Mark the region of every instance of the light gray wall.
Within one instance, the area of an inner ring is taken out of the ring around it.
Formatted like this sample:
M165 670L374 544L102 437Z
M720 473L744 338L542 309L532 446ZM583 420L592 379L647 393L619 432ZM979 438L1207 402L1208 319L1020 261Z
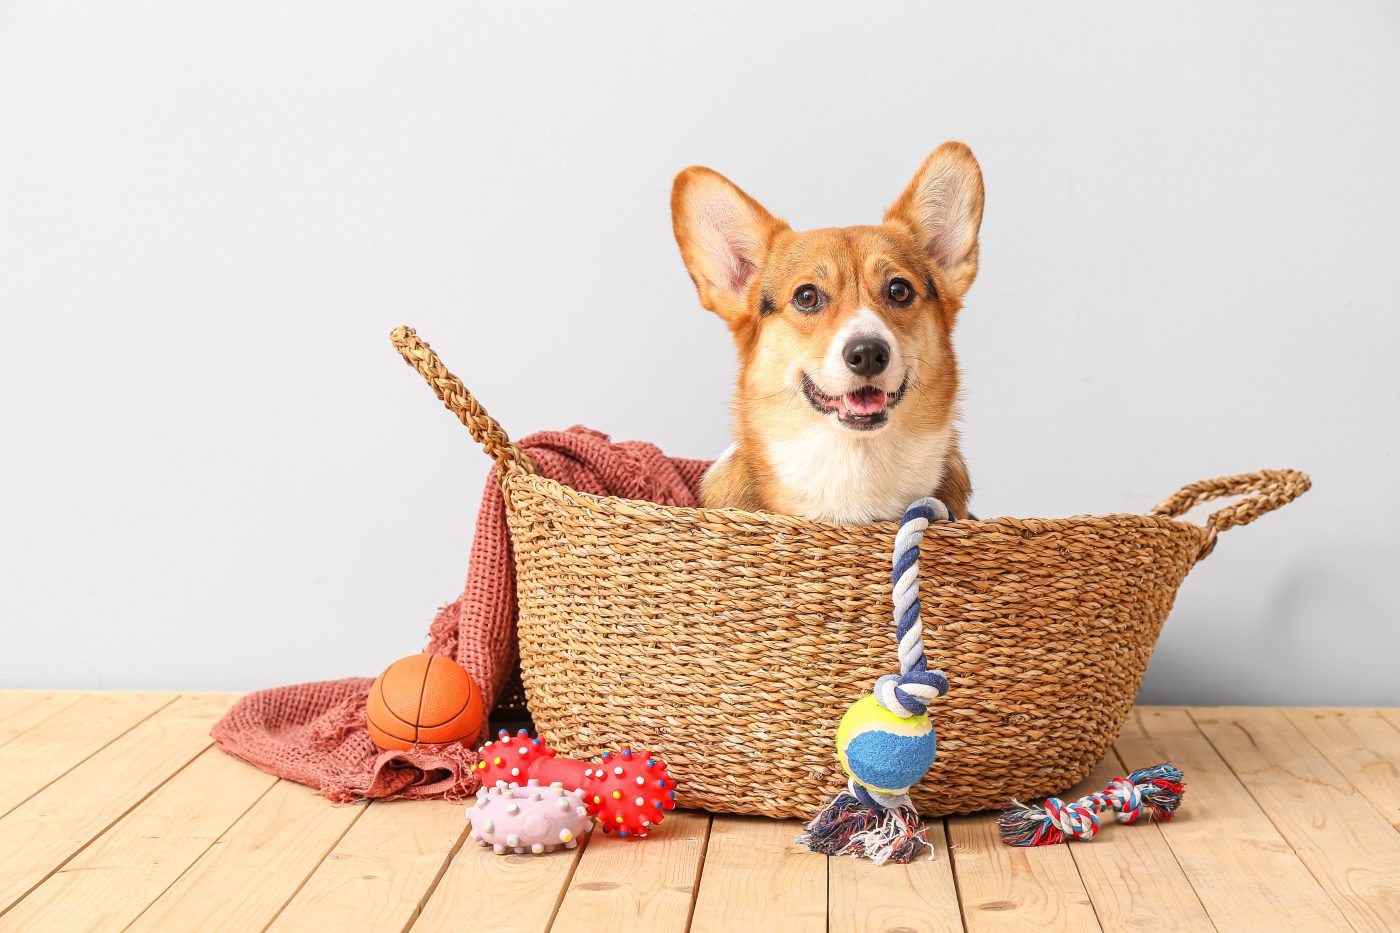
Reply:
M874 222L937 142L960 137L978 152L988 186L982 269L956 336L965 375L966 445L983 514L1047 515L1144 510L1189 480L1277 465L1311 470L1316 490L1284 512L1228 534L1185 584L1148 676L1148 701L1397 704L1400 422L1400 7L1392 3L955 4L646 4L603 13L592 4L52 2L0 2L0 613L0 686L238 689L375 671L419 647L433 610L459 592L487 461L387 345L389 328L413 322L514 433L582 422L684 455L713 455L725 445L733 356L721 324L699 308L669 232L670 178L691 162L716 166L799 227Z

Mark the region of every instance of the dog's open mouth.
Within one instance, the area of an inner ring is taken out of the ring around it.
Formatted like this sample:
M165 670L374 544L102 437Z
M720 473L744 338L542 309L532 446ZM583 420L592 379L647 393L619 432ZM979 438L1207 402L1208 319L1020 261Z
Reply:
M812 408L823 414L834 414L843 426L856 430L871 430L881 427L888 422L888 413L902 398L907 386L908 374L896 393L888 393L871 385L837 396L827 395L804 373L802 382L804 394Z

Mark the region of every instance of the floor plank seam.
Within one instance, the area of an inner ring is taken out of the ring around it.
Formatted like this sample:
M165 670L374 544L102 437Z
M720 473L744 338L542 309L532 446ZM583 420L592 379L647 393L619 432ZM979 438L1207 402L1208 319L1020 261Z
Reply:
M428 901L436 890L451 865L462 850L471 830L470 825L466 819L466 812L464 808L462 826L453 846L445 857L427 888L419 898L415 907L407 921L401 928L401 933L408 933L416 923Z
M689 933L693 924L694 915L703 879L707 853L713 826L713 814L707 814L704 837L701 844L701 849L697 860L696 873L693 882L689 907L684 927L685 933Z
M187 874L192 870L207 853L211 850L259 803L277 786L278 781L274 780L253 802L224 828L173 880L145 905L133 919L123 927L123 931L129 930Z
M831 933L831 915L832 893L831 872L832 856L826 854L825 859L826 903L825 920L824 927L827 933Z
M133 723L102 745L94 749L78 761L73 763L67 770L34 790L24 798L18 801L6 810L0 813L1 820L59 780L94 756L98 754L133 730L177 701L180 696L175 696L159 707L151 711L148 715ZM64 710L58 710L55 714Z
M1109 929L1104 923L1098 907L1089 889L1089 885L1084 878L1079 861L1075 854L1077 843L1071 843L1068 838L1045 848L1040 846L1026 848L1024 852L1028 859L1035 858L1042 848L1047 852L1059 846L1063 846L1074 869L1074 874L1084 894L1084 902L1090 909L1096 928L1102 933ZM1006 845L999 837L995 844L1000 845Z
M1152 819L1150 813L1145 821L1148 831L1156 832L1158 837L1162 839L1165 850L1172 858L1175 865L1189 888L1210 928L1219 932L1219 928L1209 913L1195 883L1182 863L1179 855L1172 846L1168 835L1163 828L1163 820ZM1110 746L1110 752L1116 759L1118 766L1118 773L1125 775L1129 773L1124 756L1120 754L1116 745Z
M545 925L544 929L547 933L551 933L565 898L566 898L583 857L593 837L593 833L600 831L595 828L575 848L574 857L568 872L555 897L555 901Z
M939 821L942 825L949 865L959 912L960 921L964 931L970 930L968 922L966 905L964 899L959 876L955 847L952 840L953 836L946 817L942 817Z
M1071 862L1075 869L1075 873L1079 880L1085 896L1085 900L1092 914L1096 925L1101 932L1110 929L1104 925L1103 919L1099 912L1099 907L1090 893L1088 884L1084 880L1078 861L1074 857L1072 844L1067 840L1058 844L1064 845L1070 850Z
M1187 708L1185 712L1197 731L1243 789L1293 856L1313 880L1323 894L1338 912L1344 921L1351 925L1350 919L1346 915L1346 905L1338 902L1329 890L1325 878L1319 876L1312 866L1298 852L1293 843L1278 824L1268 808L1259 800L1251 783L1239 774L1233 765L1218 748L1194 716L1191 708ZM1289 722L1290 728L1297 729Z
M1393 820L1378 803L1372 800L1365 790L1355 784L1352 780L1343 764L1335 760L1320 746L1309 737L1307 733L1293 722L1293 717L1285 710L1282 714L1284 718L1313 748L1321 758L1333 767L1351 786L1354 794L1367 803L1394 832L1400 833L1400 824ZM1368 710L1374 718L1383 723L1395 727L1388 719L1376 710ZM1356 708L1354 712L1369 712L1363 708ZM1397 736L1400 736L1400 727L1396 727Z
M360 812L348 823L344 829L331 843L320 857L301 880L283 903L261 928L261 933L265 933L275 924L277 920L326 861L372 804L367 803L360 807Z
M1173 862L1181 873L1211 927L1219 933L1219 928L1214 919L1210 914L1195 882L1182 864L1179 855L1172 846L1169 836L1163 828L1162 821L1149 820L1152 830L1158 833L1163 840L1167 852L1171 855Z
M1400 719L1394 719L1389 715L1385 714L1389 711L1389 708L1372 708L1369 710L1381 720L1390 726L1400 735Z
M60 706L44 717L7 739L0 741L0 748L38 728L55 716L75 705L84 698L87 694L79 694L71 698L67 703ZM21 706L21 711L25 708Z
M185 770L197 758L214 745L211 739L209 743L200 748L193 756L104 826L58 864L51 869L9 905L0 910L0 919L17 907L37 889L109 832L115 826L145 802L172 778Z

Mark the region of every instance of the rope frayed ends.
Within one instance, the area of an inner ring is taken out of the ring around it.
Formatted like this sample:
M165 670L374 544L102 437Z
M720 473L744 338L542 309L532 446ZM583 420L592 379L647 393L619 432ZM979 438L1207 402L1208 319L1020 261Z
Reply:
M1112 809L1118 822L1128 824L1146 820L1170 821L1181 802L1185 788L1182 772L1170 764L1159 764L1110 781L1104 790L1069 803L1052 796L1039 806L1027 806L1015 801L999 816L998 825L1003 842L1008 845L1023 847L1049 845L1075 840L1089 841L1096 836L1100 827L1099 813Z
M859 786L850 781L847 788L832 798L812 820L805 825L806 833L797 837L796 842L820 854L869 859L875 866L886 863L907 864L926 852L929 859L934 858L934 847L928 840L925 827L907 798L897 806L873 807L862 801Z

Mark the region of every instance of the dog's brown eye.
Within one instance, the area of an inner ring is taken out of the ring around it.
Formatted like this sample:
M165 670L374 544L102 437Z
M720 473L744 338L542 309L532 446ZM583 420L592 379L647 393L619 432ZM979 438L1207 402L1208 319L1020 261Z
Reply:
M794 293L793 304L799 311L810 312L817 310L821 302L821 293L815 286L808 284L799 287Z
M898 305L907 305L912 299L914 295L911 285L905 279L896 278L891 280L887 286L887 293L889 300Z

